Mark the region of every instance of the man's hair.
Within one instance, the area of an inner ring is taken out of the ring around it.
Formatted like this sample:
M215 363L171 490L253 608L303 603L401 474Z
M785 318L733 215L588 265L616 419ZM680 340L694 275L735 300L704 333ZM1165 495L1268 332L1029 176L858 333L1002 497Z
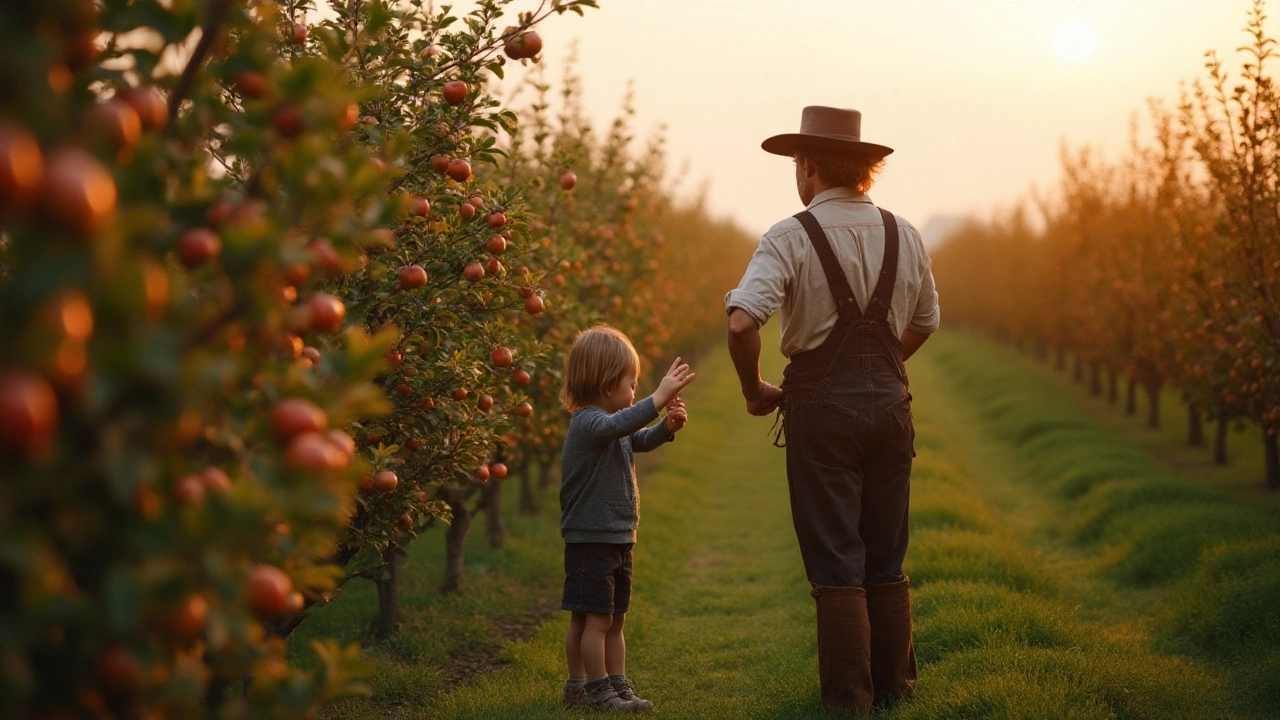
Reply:
M874 177L884 166L884 158L880 157L840 154L814 149L803 149L796 150L796 157L805 157L815 164L819 178L829 186L853 188L860 193L867 193L874 184Z
M640 362L637 352L628 337L617 329L601 324L579 333L570 349L564 372L564 379L560 397L562 405L571 413L596 402L608 388L614 387L630 370L638 377L640 369Z

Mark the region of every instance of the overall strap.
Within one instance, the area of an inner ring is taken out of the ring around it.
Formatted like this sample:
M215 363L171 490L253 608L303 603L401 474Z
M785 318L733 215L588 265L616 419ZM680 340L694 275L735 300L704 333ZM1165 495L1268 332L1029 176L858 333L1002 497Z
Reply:
M822 228L810 211L805 210L793 216L800 221L807 233L811 243L817 253L835 302L838 315L842 323L850 323L862 317L863 313L859 310L853 292Z
M900 244L898 228L895 216L888 211L878 207L884 224L885 239L884 256L878 281L864 315L867 320L887 322L889 309L891 304L896 282Z

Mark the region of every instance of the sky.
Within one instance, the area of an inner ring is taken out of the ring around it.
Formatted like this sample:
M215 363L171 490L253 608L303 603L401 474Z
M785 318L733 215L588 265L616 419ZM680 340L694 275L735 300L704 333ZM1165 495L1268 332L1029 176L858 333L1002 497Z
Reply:
M617 115L628 85L634 86L637 128L643 136L666 128L672 186L693 195L705 186L711 212L729 217L754 236L800 209L790 160L761 151L760 142L770 135L798 130L801 108L812 103L861 110L863 139L895 148L870 197L925 230L933 219L966 216L985 218L1015 206L1035 189L1052 192L1058 176L1060 146L1096 146L1114 158L1123 157L1135 118L1144 120L1149 97L1176 104L1182 84L1204 77L1204 52L1214 49L1235 68L1251 0L600 0L600 10L550 18L540 29L549 76L557 79L571 48L576 46L584 109L602 128ZM926 242L937 242L939 232L926 231ZM1280 34L1277 21L1267 20L1272 34ZM1081 59L1092 39L1097 49Z

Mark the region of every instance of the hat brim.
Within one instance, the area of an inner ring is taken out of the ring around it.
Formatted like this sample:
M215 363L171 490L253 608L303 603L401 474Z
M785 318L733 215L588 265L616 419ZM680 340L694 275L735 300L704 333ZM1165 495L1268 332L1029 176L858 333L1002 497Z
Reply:
M878 144L800 133L790 133L772 136L763 141L761 147L768 153L785 156L793 156L798 149L819 150L840 154L871 157L884 157L894 152L892 148Z

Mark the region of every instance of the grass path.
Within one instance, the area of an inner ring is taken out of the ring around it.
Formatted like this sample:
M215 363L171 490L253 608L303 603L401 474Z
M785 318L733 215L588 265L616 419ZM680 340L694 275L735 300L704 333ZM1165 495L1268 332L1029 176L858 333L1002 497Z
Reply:
M1116 574L1134 551L1133 544L1080 541L1081 524L1104 523L1039 475L1053 455L1038 464L1026 451L1055 433L1058 406L989 391L990 379L975 381L991 362L965 338L941 335L910 363L919 455L913 480L912 543L906 570L913 580L921 681L915 698L883 718L1260 718L1257 700L1241 700L1231 691L1232 665L1185 660L1160 641L1170 613L1159 609L1179 597L1180 585L1128 582ZM813 609L790 522L782 450L772 447L767 431L772 420L746 416L727 357L722 352L699 363L699 382L686 393L692 420L679 439L641 467L642 513L633 605L628 621L629 673L661 718L825 718L818 703ZM493 628L480 617L558 601L559 545L552 518L544 515L515 530L518 540L501 553L472 552L484 565L463 597L416 602L412 585L405 592L406 632L374 653L380 668L373 699L349 704L335 716L355 718L564 718L578 716L557 705L563 678L564 613L552 612L525 641L504 645L502 667L449 690L424 654L425 636L458 633L483 646ZM1093 459L1119 457L1093 435L1070 435L1071 450ZM416 544L410 566L429 578L435 547ZM1059 397L1065 433L1085 421ZM474 622L450 629L450 611L470 615ZM766 377L780 378L780 360L766 361ZM1024 404L1040 410L1049 421L1026 419ZM347 622L321 614L316 627Z

